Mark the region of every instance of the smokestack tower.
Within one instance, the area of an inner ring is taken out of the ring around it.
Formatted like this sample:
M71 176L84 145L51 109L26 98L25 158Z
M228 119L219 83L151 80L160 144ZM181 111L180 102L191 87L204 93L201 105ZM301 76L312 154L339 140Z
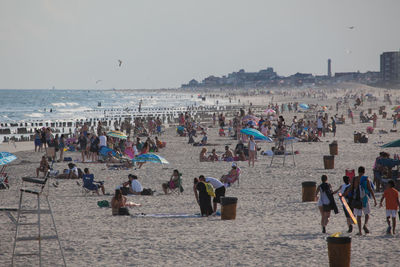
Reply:
M327 74L330 79L332 77L331 66L331 59L328 59L328 73Z

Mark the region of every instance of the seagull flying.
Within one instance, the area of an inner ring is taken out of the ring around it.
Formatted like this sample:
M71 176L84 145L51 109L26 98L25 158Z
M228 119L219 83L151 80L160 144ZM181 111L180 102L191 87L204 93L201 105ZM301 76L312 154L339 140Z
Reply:
M122 63L122 61L120 60L118 60L119 64L119 67L121 67Z
M354 26L350 26L350 27L347 28L351 30L355 28Z
M102 82L102 80L98 80L97 79L96 84Z

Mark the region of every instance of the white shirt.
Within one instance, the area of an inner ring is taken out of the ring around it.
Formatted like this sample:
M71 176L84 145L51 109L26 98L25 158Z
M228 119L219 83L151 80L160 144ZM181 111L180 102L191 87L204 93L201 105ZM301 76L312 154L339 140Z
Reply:
M211 184L215 189L217 189L225 185L222 182L215 178L210 177L206 177L205 180L206 182Z
M103 135L99 136L100 145L99 143L100 147L105 146L107 146L107 140L106 136Z
M143 190L143 188L139 181L137 179L133 179L131 183L132 190L135 192L142 192Z
M317 128L323 128L323 126L322 119L320 118L318 118L317 123Z

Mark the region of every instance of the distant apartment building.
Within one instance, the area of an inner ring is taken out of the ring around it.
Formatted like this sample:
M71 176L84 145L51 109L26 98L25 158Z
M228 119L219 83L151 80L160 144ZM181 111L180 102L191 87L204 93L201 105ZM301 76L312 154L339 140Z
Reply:
M380 55L380 70L382 82L385 85L396 85L400 84L400 51L396 51L398 52L385 52Z

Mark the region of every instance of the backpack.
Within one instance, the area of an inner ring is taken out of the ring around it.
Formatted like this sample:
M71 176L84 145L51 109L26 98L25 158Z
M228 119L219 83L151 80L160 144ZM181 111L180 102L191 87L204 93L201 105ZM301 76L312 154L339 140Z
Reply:
M206 188L206 190L209 196L214 197L216 196L214 191L214 187L209 183L203 182Z

